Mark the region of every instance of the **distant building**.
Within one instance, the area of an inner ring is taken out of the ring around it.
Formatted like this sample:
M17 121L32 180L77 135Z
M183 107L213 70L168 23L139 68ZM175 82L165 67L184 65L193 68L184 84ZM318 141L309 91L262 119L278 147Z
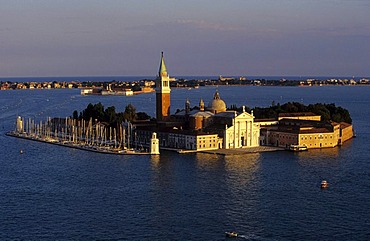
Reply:
M102 93L102 88L85 88L81 89L81 95L101 95Z
M221 81L231 81L236 79L232 77L223 77L221 74L219 77L220 82Z

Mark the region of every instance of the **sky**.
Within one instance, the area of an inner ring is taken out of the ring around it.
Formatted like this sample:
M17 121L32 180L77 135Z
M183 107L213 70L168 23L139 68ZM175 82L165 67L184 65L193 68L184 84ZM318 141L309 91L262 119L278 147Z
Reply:
M157 76L161 53L163 50L168 71L171 76L197 76L202 75L247 76L345 76L370 77L370 0L364 0L118 0L0 0L0 77L21 77L103 76Z

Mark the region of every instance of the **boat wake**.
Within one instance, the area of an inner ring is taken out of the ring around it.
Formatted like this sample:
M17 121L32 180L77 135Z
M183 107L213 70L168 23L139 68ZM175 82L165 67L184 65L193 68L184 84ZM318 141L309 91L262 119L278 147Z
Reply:
M237 239L256 241L277 241L277 239L270 238L266 238L253 234L239 234L237 237Z

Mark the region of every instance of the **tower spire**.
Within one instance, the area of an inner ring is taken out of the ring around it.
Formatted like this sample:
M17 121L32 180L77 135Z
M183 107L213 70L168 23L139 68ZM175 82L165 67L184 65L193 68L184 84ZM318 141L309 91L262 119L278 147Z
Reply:
M159 71L159 77L168 77L168 75L164 59L164 55L162 50L161 55L161 61Z

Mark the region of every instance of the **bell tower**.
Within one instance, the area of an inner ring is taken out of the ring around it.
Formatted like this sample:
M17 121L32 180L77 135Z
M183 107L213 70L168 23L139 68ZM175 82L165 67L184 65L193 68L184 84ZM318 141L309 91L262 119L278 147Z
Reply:
M168 120L168 119L170 115L170 90L171 92L170 85L170 78L167 72L166 66L164 60L163 51L161 54L161 61L159 69L159 74L156 81L156 117L157 121L163 121Z

